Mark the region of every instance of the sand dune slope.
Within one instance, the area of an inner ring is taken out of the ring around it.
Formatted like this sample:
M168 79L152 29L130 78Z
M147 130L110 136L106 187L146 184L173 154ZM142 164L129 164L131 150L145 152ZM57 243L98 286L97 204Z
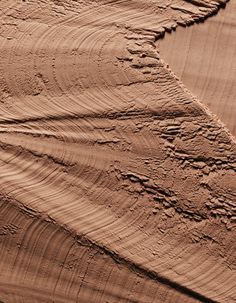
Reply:
M0 248L0 300L5 303L32 302L115 302L236 302L235 248L236 206L236 145L231 136L204 106L186 90L160 57L157 41L163 34L179 25L187 25L206 18L216 12L226 1L221 0L99 1L81 1L65 0L43 1L0 1L0 112Z
M206 22L187 28L180 28L172 35L166 35L164 39L160 42L160 54L173 70L182 80L185 85L204 103L210 108L213 113L217 115L235 137L236 135L236 75L236 1L230 1L225 10L221 10L217 15L211 18Z

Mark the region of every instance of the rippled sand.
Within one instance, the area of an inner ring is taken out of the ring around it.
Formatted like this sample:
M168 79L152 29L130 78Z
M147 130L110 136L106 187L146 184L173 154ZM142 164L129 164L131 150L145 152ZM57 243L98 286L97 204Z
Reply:
M0 301L7 303L62 303L69 302L86 303L227 302L236 302L235 243L236 213L236 146L232 135L205 105L199 102L170 69L159 51L159 40L167 31L205 19L218 11L226 0L131 0L121 1L27 0L23 1L1 0L0 5L0 172Z

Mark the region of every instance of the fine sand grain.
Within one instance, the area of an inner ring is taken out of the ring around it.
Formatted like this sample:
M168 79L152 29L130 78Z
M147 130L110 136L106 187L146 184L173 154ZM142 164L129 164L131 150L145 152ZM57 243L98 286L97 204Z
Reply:
M185 26L207 19L204 25L214 27L207 18L225 6L226 0L130 0L123 1L25 0L0 0L0 7L0 255L0 301L7 303L170 303L214 302L231 303L236 302L236 146L232 135L204 104L199 102L169 68L159 51L159 40L164 34L180 25ZM222 77L227 81L234 78L228 77L229 67L224 67ZM169 41L170 47L175 47L175 42Z

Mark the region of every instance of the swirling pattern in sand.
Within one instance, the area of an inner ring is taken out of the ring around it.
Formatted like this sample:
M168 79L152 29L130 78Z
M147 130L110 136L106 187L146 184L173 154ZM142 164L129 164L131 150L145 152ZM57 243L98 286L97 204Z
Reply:
M29 0L25 1L1 0L0 5L0 99L1 103L0 130L0 195L0 300L5 303L63 302L94 303L209 302L236 302L235 248L236 146L231 136L203 105L190 94L160 58L157 42L163 34L179 25L187 25L206 18L216 12L226 0L137 0L117 1Z

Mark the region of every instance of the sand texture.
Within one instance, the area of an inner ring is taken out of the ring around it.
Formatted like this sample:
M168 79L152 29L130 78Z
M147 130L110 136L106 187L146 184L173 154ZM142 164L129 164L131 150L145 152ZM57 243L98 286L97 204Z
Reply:
M213 113L217 115L236 138L236 42L236 1L233 0L228 3L226 9L219 11L219 13L205 22L188 28L179 28L174 34L166 35L160 44L160 55L165 61L169 63L170 67L179 77L187 87L193 93L204 103L208 106Z
M119 1L91 0L0 0L0 248L0 303L174 303L213 302L236 303L236 146L230 118L228 130L213 112L218 113L219 103L228 104L228 96L235 95L235 88L225 88L226 95L215 93L209 110L206 102L198 101L209 97L210 87L195 97L189 86L172 72L168 57L172 58L175 66L175 54L167 55L168 44L159 49L160 37L178 27L169 38L169 48L176 48L176 55L186 60L187 56L180 46L191 29L199 27L194 23L208 19L201 25L215 33L218 25L211 22L213 14L228 11L220 9L226 4L226 0L124 0ZM228 83L234 80L228 65L222 66L216 54L219 48L215 48L211 64L223 70L215 79L214 85L221 86L222 79ZM235 37L235 23L229 21L228 38ZM195 70L185 71L195 76ZM204 74L208 81L213 75ZM214 112L214 98L218 99ZM183 38L178 43L175 35ZM195 39L202 39L201 33ZM197 69L197 77L202 73Z

